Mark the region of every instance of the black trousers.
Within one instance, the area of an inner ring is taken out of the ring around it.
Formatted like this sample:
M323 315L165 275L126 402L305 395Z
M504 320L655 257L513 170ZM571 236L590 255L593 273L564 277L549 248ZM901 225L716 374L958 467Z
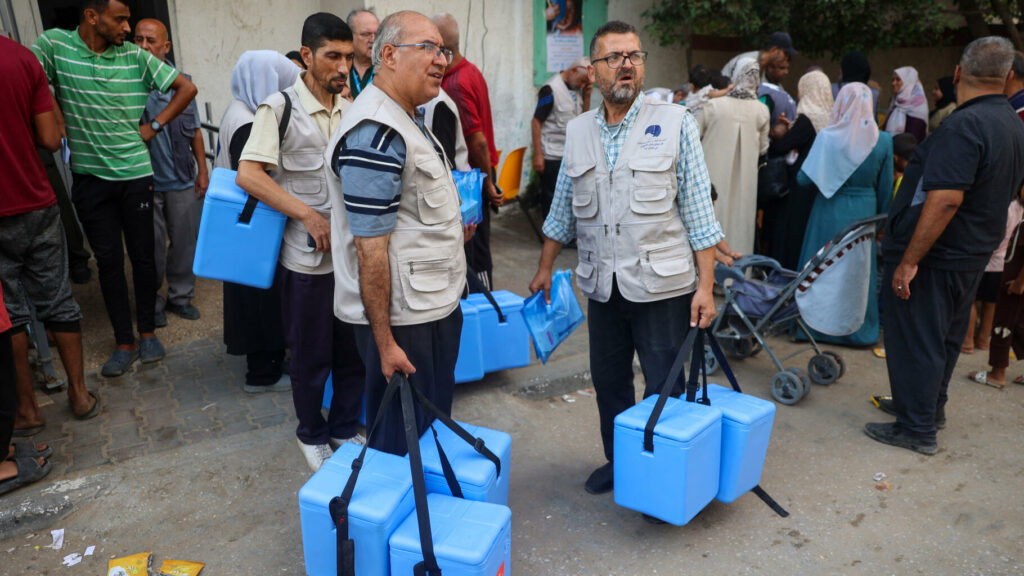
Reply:
M464 246L467 265L485 284L488 289L492 289L493 285L492 281L493 263L490 246L490 220L491 216L489 203L485 198L482 212L483 214L482 220L478 225L473 237Z
M74 174L72 199L98 264L100 286L117 345L134 343L130 302L124 267L124 252L126 247L132 266L136 314L139 333L149 333L155 330L154 319L157 287L154 253L153 202L152 176L126 181L108 181L90 175Z
M16 376L12 344L12 330L0 333L0 450L5 458L11 441L14 427L17 405Z
M928 441L936 437L935 416L937 408L946 405L948 385L969 323L970 309L983 271L950 271L920 266L910 286L911 294L909 300L901 300L893 292L892 279L897 263L887 261L883 286L884 334L888 373L898 422L906 431Z
M292 354L290 366L293 401L298 421L297 436L305 444L326 444L329 438L349 438L357 432L365 379L363 363L357 350L353 326L337 319L333 313L334 273L318 275L303 274L279 267L277 273L281 280L283 320L286 340ZM332 375L333 397L327 420L322 417L321 409L327 376Z
M589 299L587 319L590 344L590 369L598 406L601 436L606 457L609 461L613 461L614 433L614 420L617 415L635 404L633 363L634 353L638 355L646 383L644 397L657 393L667 377L672 364L690 329L689 323L692 294L646 303L631 302L623 298L613 280L611 296L606 304ZM682 375L671 393L675 396L681 395L683 379Z
M541 175L541 199L542 213L545 218L548 215L553 198L562 161L561 159L555 160L550 160L544 159L544 171Z
M410 384L415 386L443 412L450 415L455 384L454 370L458 355L463 318L461 308L457 307L450 315L443 319L425 324L390 327L395 341L401 347L417 371L409 377ZM387 384L381 370L380 355L369 325L356 325L356 341L366 366L366 406L367 426L372 426L382 401ZM397 393L388 407L379 427L371 438L370 448L402 456L408 452L399 397ZM416 403L416 415L418 434L422 435L434 420Z

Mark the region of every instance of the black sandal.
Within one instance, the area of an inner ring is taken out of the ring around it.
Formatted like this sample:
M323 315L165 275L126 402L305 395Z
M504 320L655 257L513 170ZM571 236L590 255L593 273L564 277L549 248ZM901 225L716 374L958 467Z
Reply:
M18 475L13 478L0 482L0 495L37 481L46 476L50 471L52 466L49 461L45 461L41 467L35 458L22 458L14 459L18 470Z
M47 444L45 449L40 451L36 447L36 443L20 442L12 442L14 449L13 456L9 456L4 460L15 460L19 458L48 458L52 455L53 451L52 447Z

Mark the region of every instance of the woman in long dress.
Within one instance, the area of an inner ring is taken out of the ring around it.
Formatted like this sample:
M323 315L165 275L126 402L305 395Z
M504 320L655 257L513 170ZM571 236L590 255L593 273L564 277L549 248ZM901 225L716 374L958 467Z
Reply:
M756 233L757 177L759 157L767 152L770 115L768 108L757 99L759 68L757 60L746 58L737 65L733 81L734 87L725 97L713 99L706 103L698 120L701 131L703 148L710 178L718 194L718 200L715 205L715 213L724 230L727 242L732 249L741 253L753 253Z
M800 185L815 187L817 192L808 222L800 259L802 267L822 247L851 222L887 212L891 197L894 173L892 135L879 130L873 118L871 91L865 84L851 83L840 90L827 127L818 134L797 178ZM848 336L837 337L814 333L815 339L852 346L864 346L876 343L879 335L879 317L876 291L877 277L876 262L872 257L870 287L864 323L858 331Z
M281 307L280 286L276 279L271 288L265 290L228 282L223 283L224 339L228 354L247 356L247 370L244 388L246 392L280 391L290 389L290 377L284 371L285 344ZM242 149L247 141L257 107L269 95L294 85L300 69L280 53L268 50L257 50L244 52L232 72L231 89L233 98L221 121L215 166L236 171Z
M885 122L884 130L893 135L905 132L913 134L919 143L927 136L928 130L929 111L927 99L916 69L909 66L896 69L893 74L892 82L894 94Z
M827 127L833 106L833 99L828 78L822 71L811 71L800 78L798 85L799 100L796 119L778 122L773 130L782 134L771 141L768 152L768 158L786 157L789 179L789 194L764 207L764 235L768 248L767 254L788 269L798 268L806 224L817 193L815 189L797 185L797 176L813 144L817 133Z

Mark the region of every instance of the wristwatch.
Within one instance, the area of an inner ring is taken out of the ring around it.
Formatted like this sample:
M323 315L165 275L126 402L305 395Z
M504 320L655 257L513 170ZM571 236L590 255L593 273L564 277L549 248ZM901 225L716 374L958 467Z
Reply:
M162 132L163 126L159 121L154 119L151 123L150 126L152 130L156 133Z

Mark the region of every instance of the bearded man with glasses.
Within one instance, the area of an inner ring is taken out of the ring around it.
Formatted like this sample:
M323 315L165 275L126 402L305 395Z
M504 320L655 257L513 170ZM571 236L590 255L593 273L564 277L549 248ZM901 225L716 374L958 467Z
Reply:
M420 13L402 10L383 19L372 50L376 78L355 101L328 145L327 160L333 174L327 181L332 204L332 244L336 283L334 312L337 317L356 326L356 342L366 366L366 422L374 422L388 381L396 371L401 372L441 410L450 414L462 321L459 299L466 283L466 262L462 247L464 239L459 197L444 150L425 126L420 107L437 96L451 55L434 23ZM389 407L369 445L375 449L403 456L407 451L400 405L396 402ZM418 433L425 432L432 419L416 405Z
M691 328L708 328L717 313L712 295L714 247L724 236L713 212L709 180L696 123L685 107L645 98L642 91L646 56L634 26L613 20L597 30L590 45L590 81L595 82L605 101L598 109L582 114L568 123L562 164L550 211L542 229L546 237L538 270L530 286L531 293L542 289L549 299L554 260L565 243L577 238L579 262L575 272L578 286L588 298L588 326L590 345L590 369L597 398L601 434L607 463L593 471L584 488L594 495L613 490L613 441L614 417L635 403L632 357L638 353L646 384L644 396L652 395L665 380L676 354ZM682 392L678 382L674 394Z

